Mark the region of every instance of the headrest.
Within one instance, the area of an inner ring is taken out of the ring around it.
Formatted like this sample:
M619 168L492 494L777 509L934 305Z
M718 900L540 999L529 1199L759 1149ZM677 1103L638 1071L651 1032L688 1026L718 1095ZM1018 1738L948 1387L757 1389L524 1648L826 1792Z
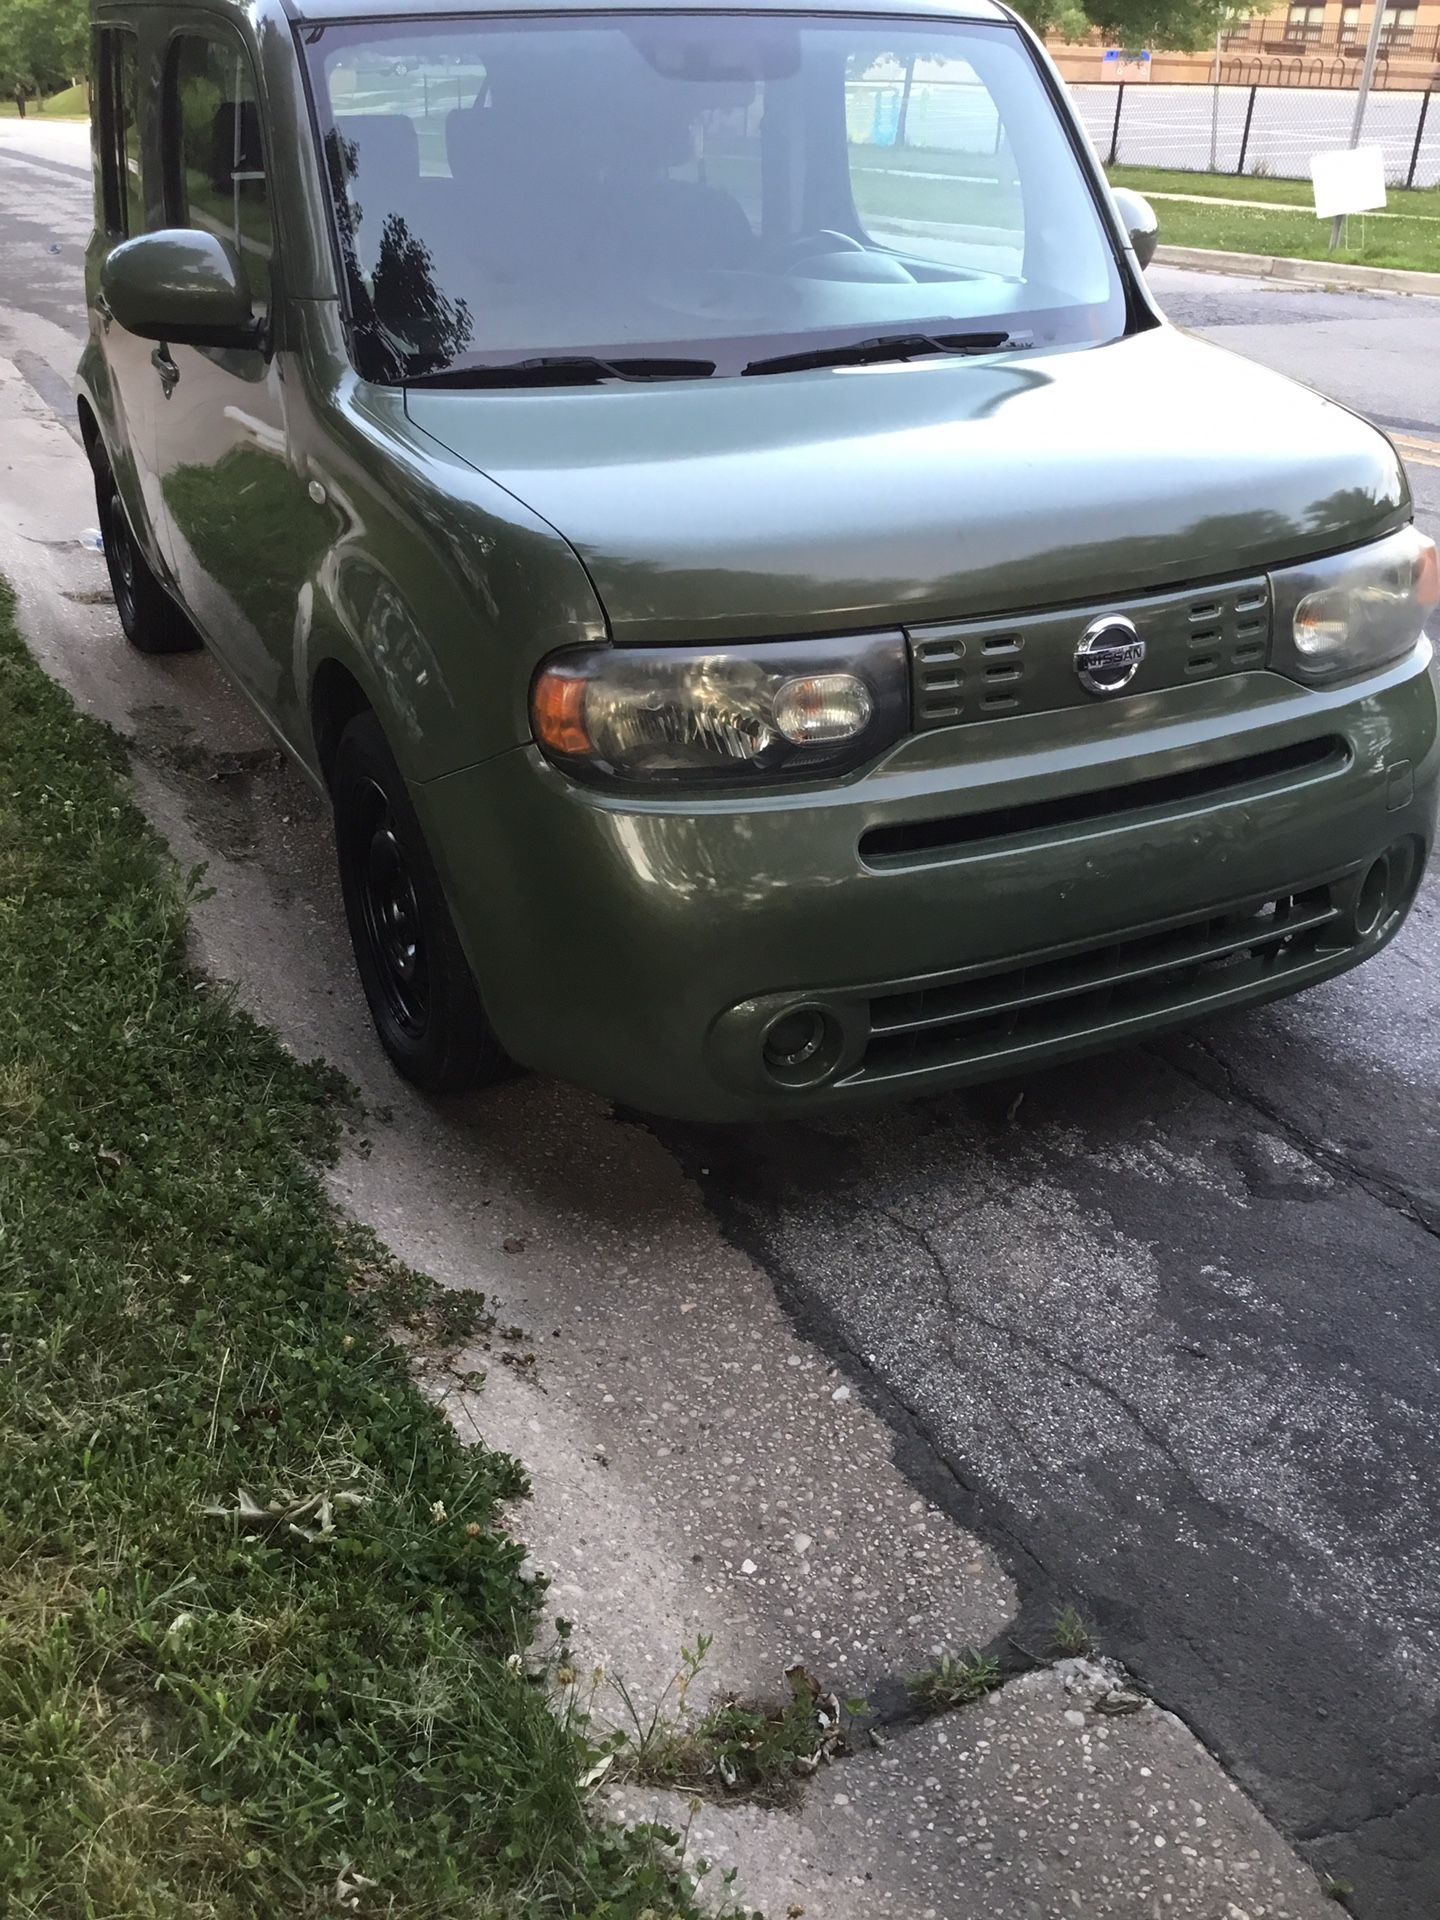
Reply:
M335 124L340 140L355 147L358 158L356 173L370 184L368 190L402 191L420 180L420 154L418 134L414 120L400 113L337 116ZM361 186L362 195L368 188Z
M211 172L213 189L219 192L230 192L236 174L264 173L264 158L258 104L252 101L239 102L221 101L216 108L211 130Z
M484 178L496 161L499 143L497 128L500 123L494 109L477 105L454 109L447 116L445 124L446 151L451 174L455 179L474 183Z
M538 161L550 163L545 172L613 167L624 172L651 175L690 159L693 149L690 123L681 105L649 98L638 102L635 114L604 118L583 109L556 114L553 106L537 108L497 89L495 105L454 109L446 119L446 145L450 172L458 180L475 183L497 175L509 161L523 164L532 173Z

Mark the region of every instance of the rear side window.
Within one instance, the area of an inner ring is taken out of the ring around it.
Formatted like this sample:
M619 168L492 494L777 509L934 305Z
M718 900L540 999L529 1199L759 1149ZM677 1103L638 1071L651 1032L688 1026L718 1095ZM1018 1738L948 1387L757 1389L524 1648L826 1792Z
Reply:
M138 121L138 42L133 32L107 28L97 32L95 52L95 95L98 112L99 175L103 223L107 232L122 237L141 233L146 229L140 132Z
M166 82L164 125L167 215L174 225L202 228L233 244L242 259L257 311L263 314L270 306L273 251L273 229L265 167L259 102L251 63L243 47L228 35L207 30L183 33L172 44Z

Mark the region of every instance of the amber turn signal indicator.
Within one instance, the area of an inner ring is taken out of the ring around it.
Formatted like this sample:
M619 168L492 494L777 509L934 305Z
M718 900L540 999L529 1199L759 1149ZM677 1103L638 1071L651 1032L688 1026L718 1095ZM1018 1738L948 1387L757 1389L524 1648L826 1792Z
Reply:
M1426 538L1422 546L1419 557L1416 597L1421 608L1428 611L1440 605L1440 551L1435 542Z
M584 712L587 680L558 663L545 667L537 677L532 692L532 718L537 742L550 753L567 756L591 753L592 742L585 723Z

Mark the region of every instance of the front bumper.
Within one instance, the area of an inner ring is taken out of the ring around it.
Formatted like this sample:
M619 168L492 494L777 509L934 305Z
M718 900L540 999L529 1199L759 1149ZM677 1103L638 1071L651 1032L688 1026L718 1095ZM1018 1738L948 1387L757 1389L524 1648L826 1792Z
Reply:
M1435 667L1427 645L1365 682L1319 693L1262 671L1097 706L915 735L863 776L813 789L718 799L634 799L578 785L526 748L413 790L466 947L500 1038L518 1060L644 1109L704 1121L782 1115L863 1098L926 1091L1035 1067L1214 1010L1276 997L1360 962L1394 935L1411 903L1433 838L1440 764Z

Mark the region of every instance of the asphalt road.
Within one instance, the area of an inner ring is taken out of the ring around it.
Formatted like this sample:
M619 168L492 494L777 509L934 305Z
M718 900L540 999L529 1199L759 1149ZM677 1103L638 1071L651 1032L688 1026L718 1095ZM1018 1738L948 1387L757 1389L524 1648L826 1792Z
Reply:
M860 1119L717 1132L644 1124L556 1088L537 1104L573 1166L604 1165L617 1186L658 1142L692 1176L722 1230L770 1276L786 1310L893 1426L900 1460L919 1491L998 1545L1036 1619L1060 1597L1080 1599L1115 1652L1216 1751L1272 1817L1319 1865L1355 1886L1354 1909L1371 1920L1434 1920L1440 1909L1440 1564L1434 1550L1440 1446L1440 874L1435 875L1402 937L1369 967L1294 1001L1060 1072ZM1440 534L1440 302L1315 293L1161 270L1154 281L1173 318L1333 393L1416 442L1412 476L1422 525ZM7 155L0 122L0 346L57 409L67 403L53 343L81 328L76 274L88 219L88 183L54 151L22 163ZM244 819L217 809L201 835L265 838L278 887L314 894L318 919L333 911L291 821L305 801L280 781L250 792Z
M1035 1596L1082 1592L1105 1639L1202 1737L1313 1860L1356 1889L1355 1910L1375 1920L1433 1920L1440 1911L1440 1565L1434 1553L1440 1414L1440 877L1434 869L1404 935L1369 967L1291 1002L1072 1068L865 1118L743 1132L662 1129L731 1235L770 1273L790 1312L876 1396L905 1440L910 1469L974 1530L999 1544ZM1421 526L1440 536L1440 301L1279 289L1213 276L1156 269L1153 283L1174 320L1332 394L1420 446L1409 467Z

